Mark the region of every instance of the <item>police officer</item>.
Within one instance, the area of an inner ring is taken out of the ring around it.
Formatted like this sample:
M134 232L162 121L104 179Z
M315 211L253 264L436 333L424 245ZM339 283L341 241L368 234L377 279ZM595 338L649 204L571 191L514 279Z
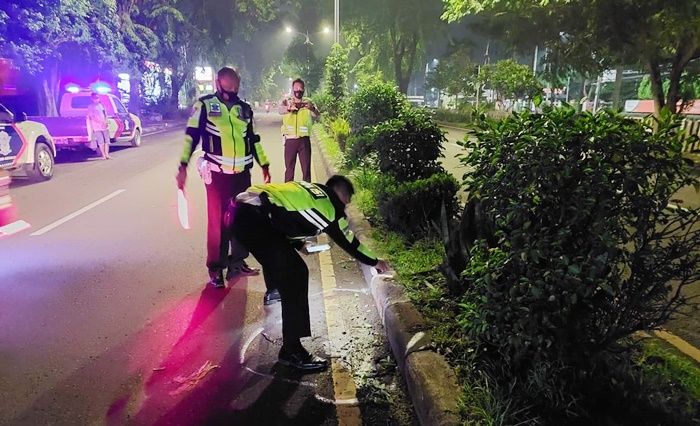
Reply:
M330 178L325 185L305 182L289 182L281 184L255 185L239 195L229 209L227 223L232 222L232 235L253 254L261 264L267 287L278 289L281 295L283 331L283 345L279 353L280 363L305 371L318 371L327 368L328 361L312 355L301 345L300 338L310 336L310 324L308 300L308 267L296 251L305 249L304 238L324 232L349 254L361 262L374 267L380 272L387 270L388 266L385 261L378 259L350 232L345 210L354 192L352 183L345 177L336 175Z
M225 67L217 72L216 93L202 97L195 103L193 112L187 124L185 142L176 179L179 189L184 188L187 175L187 167L193 152L201 140L204 156L198 160L198 169L205 183L208 215L207 238L207 266L210 279L209 284L219 288L225 287L223 270L228 267L226 277L227 281L241 275L257 275L259 271L248 266L245 262L248 252L229 236L223 224L224 214L228 201L251 185L250 169L254 159L262 167L264 182L270 182L269 163L260 141L260 137L253 132L253 111L250 105L238 97L240 77L234 69ZM229 258L229 242L231 246L231 254Z
M285 182L294 180L294 176L297 156L298 156L302 171L302 179L309 183L311 179L311 144L310 137L313 120L317 118L319 113L316 107L308 100L303 98L305 90L305 82L301 79L295 79L292 84L293 99L285 99L280 102L279 111L283 116L282 133L284 140Z

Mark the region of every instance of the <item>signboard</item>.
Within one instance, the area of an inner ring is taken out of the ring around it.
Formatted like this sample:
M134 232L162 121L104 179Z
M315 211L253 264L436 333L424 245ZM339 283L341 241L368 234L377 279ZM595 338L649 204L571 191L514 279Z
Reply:
M213 75L212 68L210 67L195 67L195 79L196 81L207 82L211 82L213 79Z

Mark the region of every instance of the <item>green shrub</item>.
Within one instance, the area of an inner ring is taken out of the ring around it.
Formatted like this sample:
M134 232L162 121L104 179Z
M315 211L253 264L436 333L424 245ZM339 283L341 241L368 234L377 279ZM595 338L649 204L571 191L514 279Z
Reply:
M376 155L374 155L374 146L375 136L372 128L368 128L361 132L357 133L351 133L346 142L346 146L345 167L352 169L363 164L367 165L376 163Z
M350 127L348 121L342 118L338 118L330 122L329 127L330 132L339 146L342 151L345 151L346 147L346 143L348 138L350 134Z
M319 111L321 115L322 120L329 119L335 109L335 104L336 100L331 95L326 92L319 92L311 97L312 101Z
M400 112L407 106L407 102L403 94L398 91L395 87L387 83L373 83L358 90L349 100L347 114L351 129L354 133L358 133L367 128L391 119L397 118Z
M467 141L463 162L474 169L465 181L466 189L481 207L461 235L476 235L475 229L493 229L492 236L463 244L471 249L466 269L455 274L462 277L462 311L459 321L468 337L477 344L477 360L490 360L501 367L501 379L543 412L555 416L578 412L579 385L587 381L609 352L629 345L628 335L660 326L686 302L681 291L683 287L699 279L700 210L667 208L669 201L678 189L695 182L681 158L680 130L677 122L660 123L658 132L611 112L576 114L572 109L557 109L538 116L525 111L499 122L481 122L474 141Z
M434 116L435 120L443 122L461 124L466 124L471 122L473 118L472 114L473 112L472 110L464 111L445 109L436 109L434 112Z
M438 160L442 151L442 145L446 140L442 131L432 119L431 115L428 111L418 108L405 108L397 118L378 125L374 127L372 149L377 152L378 165L381 172L389 174L400 182L406 182L426 178L442 170Z
M458 209L458 203L456 197L459 186L458 182L450 175L446 173L437 173L427 178L409 182L390 184L385 180L377 195L378 199L379 214L383 223L389 230L399 233L410 241L414 241L424 236L435 233L435 224L439 223L443 206L449 218L455 217Z

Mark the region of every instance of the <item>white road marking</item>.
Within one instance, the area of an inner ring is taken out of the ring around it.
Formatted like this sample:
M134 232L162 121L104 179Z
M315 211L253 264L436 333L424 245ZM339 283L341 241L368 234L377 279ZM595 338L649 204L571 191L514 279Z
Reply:
M99 205L124 192L126 189L119 189L104 197L52 223L36 231L29 235L34 236L39 236L44 234L69 221L82 214Z

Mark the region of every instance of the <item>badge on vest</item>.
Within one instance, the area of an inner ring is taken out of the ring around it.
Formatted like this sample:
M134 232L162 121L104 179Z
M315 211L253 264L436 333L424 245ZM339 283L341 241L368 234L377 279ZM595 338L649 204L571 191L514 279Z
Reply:
M210 105L210 109L208 115L211 116L221 116L221 104L217 103L211 103Z

